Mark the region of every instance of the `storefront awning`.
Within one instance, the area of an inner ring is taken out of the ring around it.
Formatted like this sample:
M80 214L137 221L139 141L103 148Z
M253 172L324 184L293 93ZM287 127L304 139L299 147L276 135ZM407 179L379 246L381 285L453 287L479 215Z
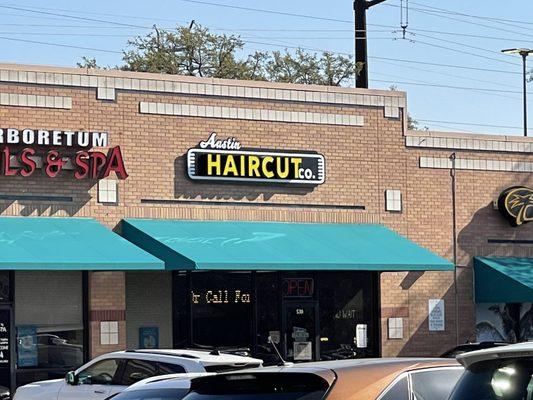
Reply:
M0 222L0 270L159 270L164 269L164 264L158 259L140 249L93 219L87 218L1 217Z
M476 257L474 260L474 271L475 303L514 303L531 302L533 298L533 258L516 258Z
M343 224L322 224L247 222L229 222L166 220L126 219L121 222L121 234L133 243L164 261L167 269L192 270L196 269L207 270L360 270L383 271L427 270L454 270L451 263L381 225Z

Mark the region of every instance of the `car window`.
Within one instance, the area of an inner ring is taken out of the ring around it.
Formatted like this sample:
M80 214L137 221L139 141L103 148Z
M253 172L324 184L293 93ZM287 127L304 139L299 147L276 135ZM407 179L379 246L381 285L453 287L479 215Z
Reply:
M463 368L434 368L436 369L411 373L411 388L413 400L447 400L453 389L463 372Z
M485 362L477 364L470 370L465 372L459 381L452 394L449 400L533 400L533 358L525 358L518 360L497 360Z
M180 400L188 393L189 389L168 389L148 389L129 391L123 392L111 398L114 400Z
M159 375L174 374L181 373L185 373L186 371L184 367L180 365L175 364L163 363L158 363L159 370L158 373Z
M191 384L191 391L183 400L318 400L323 399L329 387L328 381L314 374L302 373L246 373L243 374L218 375L194 379Z
M116 375L119 368L120 360L114 359L107 359L96 363L90 366L78 374L79 384L96 384L109 385L117 383Z
M128 359L125 366L121 381L121 384L128 386L133 384L141 380L158 375L158 367L156 362L134 359Z
M409 400L408 381L407 375L399 380L388 389L382 395L378 400Z

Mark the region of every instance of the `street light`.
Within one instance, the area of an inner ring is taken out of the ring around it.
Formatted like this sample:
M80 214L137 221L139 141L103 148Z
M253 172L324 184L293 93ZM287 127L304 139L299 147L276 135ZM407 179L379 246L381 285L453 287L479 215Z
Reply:
M502 50L502 53L509 54L518 54L522 57L523 63L523 96L524 118L524 136L528 137L527 136L527 81L526 60L529 54L533 54L533 49L520 48L508 49Z

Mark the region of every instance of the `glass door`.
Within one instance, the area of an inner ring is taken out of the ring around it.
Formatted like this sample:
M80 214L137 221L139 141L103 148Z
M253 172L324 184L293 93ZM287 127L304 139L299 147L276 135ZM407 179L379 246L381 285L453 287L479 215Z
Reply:
M284 354L287 361L298 362L312 361L318 359L319 349L319 344L317 335L318 329L318 320L317 316L318 312L318 308L316 302L292 302L285 302L284 309Z

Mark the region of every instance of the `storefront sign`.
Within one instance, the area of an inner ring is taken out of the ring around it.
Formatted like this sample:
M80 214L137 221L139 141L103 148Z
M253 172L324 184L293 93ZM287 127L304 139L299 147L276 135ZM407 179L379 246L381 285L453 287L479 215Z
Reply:
M208 290L200 292L191 291L191 304L232 304L247 304L251 302L251 297L250 293L245 292L241 290Z
M139 349L155 349L159 348L159 327L140 327L139 330Z
M0 310L0 368L10 368L10 351L11 347L10 342L10 310Z
M29 326L17 326L17 341L18 367L33 367L38 366L37 332L36 327L28 325Z
M502 192L498 200L498 207L501 214L509 221L511 225L516 227L528 222L533 221L533 189L525 187L511 187Z
M312 297L314 294L314 280L311 278L291 278L283 280L283 297Z
M444 300L440 299L429 299L429 315L428 319L429 325L429 331L445 331L445 313Z
M325 160L323 155L317 153L297 151L242 150L241 144L234 137L223 140L217 139L217 134L213 132L208 140L200 142L199 147L188 150L187 158L188 178L195 180L227 181L232 182L255 182L318 185L325 182Z
M46 176L53 178L58 176L65 170L73 170L75 179L104 179L114 171L119 179L125 179L129 176L126 171L121 151L119 146L110 148L106 154L99 151L88 151L90 147L108 147L108 134L104 132L97 132L23 129L23 130L9 128L0 130L0 175L5 176L19 175L25 177L32 176L39 169L43 169Z

